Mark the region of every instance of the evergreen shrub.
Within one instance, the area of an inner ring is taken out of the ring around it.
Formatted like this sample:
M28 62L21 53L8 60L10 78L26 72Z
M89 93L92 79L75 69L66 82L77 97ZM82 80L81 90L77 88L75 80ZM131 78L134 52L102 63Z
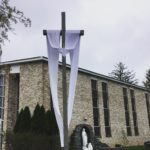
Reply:
M8 132L6 136L7 145L9 145L9 147L12 147L12 150L47 150L54 149L58 150L60 149L60 145L59 141L60 141L58 133L58 129L55 117L54 112L49 110L47 111L46 112L44 106L40 106L39 104L36 105L32 118L30 112L29 107L25 107L23 110L22 108L19 114L18 113L16 124L14 128L14 133Z

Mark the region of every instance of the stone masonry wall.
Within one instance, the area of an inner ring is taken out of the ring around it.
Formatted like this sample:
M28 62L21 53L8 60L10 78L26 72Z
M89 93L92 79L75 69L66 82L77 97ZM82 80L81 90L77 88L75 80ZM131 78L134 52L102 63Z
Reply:
M133 120L131 106L131 102L129 90L131 87L127 86L128 92L129 107L131 124L132 132L132 136L126 136L126 125L125 118L124 103L122 89L124 86L116 82L108 81L79 72L78 77L76 89L75 100L72 119L70 127L70 135L78 123L79 124L84 123L89 124L93 126L93 111L92 102L91 83L91 79L96 79L98 83L98 96L99 104L100 118L101 136L100 140L107 143L111 146L114 146L116 144L124 144L125 141L122 139L124 138L123 131L128 141L128 145L143 145L144 141L149 140L150 134L147 115L147 111L144 93L146 93L142 90L134 89L136 102L137 113L139 132L139 136L134 136ZM37 102L44 105L48 110L50 103L50 90L49 85L48 70L47 63L35 63L31 64L26 64L21 67L21 72L20 76L21 80L21 89L22 95L20 92L20 105L29 105L32 110ZM110 122L112 137L106 137L105 135L104 114L102 94L102 90L101 83L106 81L108 84L109 103L110 117ZM62 78L61 67L59 68L58 85L58 91L60 103L59 106L62 112L63 107L62 102ZM69 79L69 70L67 70L67 79ZM69 85L69 80L67 80L67 85Z
M43 100L43 104L46 110L50 109L51 107L50 108L51 102L50 98L51 100L50 92L50 85L48 71L48 64L45 62L43 62L43 94L44 92L43 97L44 95Z
M100 118L101 136L100 141L105 142L111 146L113 146L116 144L123 144L124 142L123 137L124 139L123 131L128 141L128 145L143 145L144 141L150 140L150 129L148 123L147 110L145 98L145 91L135 88L127 86L122 85L116 82L104 80L105 79L80 72L79 71L78 76L75 96L75 100L72 119L71 124L69 130L70 135L78 124L88 124L93 126L93 113L92 98L91 83L91 79L96 79L98 86L98 95ZM38 61L40 62L36 62L20 64L20 90L19 105L19 109L23 108L26 106L30 107L32 113L37 103L44 106L46 109L50 109L50 90L48 72L48 67L47 62ZM105 133L104 114L102 93L102 89L101 82L107 82L108 86L109 103L110 117L110 125L111 129L112 137L106 137ZM128 90L128 95L130 118L131 122L132 136L126 136L126 128L125 115L123 93L121 88L126 87ZM132 111L131 104L131 100L129 91L131 88L134 89L135 95L135 100L137 113L137 117L139 130L139 136L135 136L134 132L133 123ZM60 101L59 106L62 113L62 78L61 67L59 68L58 83L58 92ZM6 98L5 113L5 120L9 120L8 115L8 105L9 101L7 100L9 92L8 91L10 76L6 74L6 85L5 92ZM4 127L6 130L8 121L4 121ZM69 79L69 71L67 68L67 79ZM67 80L67 85L69 85L69 80Z
M83 73L79 72L78 77L76 89L75 100L72 119L70 127L70 135L74 129L76 125L83 123L85 123L89 124L93 126L93 114L91 86L91 79L96 79L98 83L98 98L99 102L100 120L101 134L102 138L100 138L101 141L106 143L110 145L111 146L115 146L115 144L120 144L124 145L125 143L128 145L143 145L144 141L146 141L150 139L150 132L148 122L147 111L145 99L145 91L134 88L127 86L122 85L118 83L91 76ZM112 137L106 137L105 133L104 114L103 103L102 92L102 88L101 83L105 81L108 85L109 106L110 114L110 122ZM126 87L128 91L129 110L130 114L131 126L132 132L132 136L127 136L125 117L125 115L123 93L122 88ZM139 136L135 136L133 124L132 110L131 105L130 89L133 89L135 93L135 103L137 112L137 116L139 132ZM59 75L58 90L59 94L60 104L60 108L62 111L62 79L61 70L60 68ZM69 77L69 70L67 73L67 80ZM69 83L68 80L67 83Z
M20 67L20 100L19 107L20 109L26 107L24 106L29 106L32 114L34 110L34 109L37 104L38 103L45 106L45 108L50 108L50 104L48 104L49 98L49 90L47 90L48 84L48 79L47 68L45 68L43 62L37 62L35 63L30 63L22 64Z
M122 88L125 86L112 82L108 82L109 103L110 113L110 121L112 133L112 138L106 138L105 135L104 120L102 98L102 94L99 94L100 97L99 98L101 104L100 109L101 122L102 138L101 140L104 142L109 143L114 146L114 144L124 144L125 141L123 139L124 137L123 132L126 134L126 135L125 135L128 140L128 145L143 145L144 141L149 140L150 138L150 134L148 122L147 111L145 99L145 93L144 91L132 88L134 90L135 94L135 102L137 114L137 119L139 131L139 136L135 136L133 125L133 118L132 113L130 92L131 87L126 87L128 91L128 98L129 106L130 118L131 122L132 136L127 136L126 132L126 128L125 115L124 104ZM101 81L99 81L99 85L101 85ZM102 93L101 89L98 93Z

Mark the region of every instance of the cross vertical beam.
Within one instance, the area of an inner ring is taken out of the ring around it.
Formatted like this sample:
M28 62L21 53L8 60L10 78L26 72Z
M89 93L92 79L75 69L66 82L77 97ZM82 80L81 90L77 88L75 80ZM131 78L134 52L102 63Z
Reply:
M63 56L62 54L62 79L63 95L63 118L64 134L64 150L68 150L69 149L68 134L68 115L67 111L68 112L67 108L68 104L67 99L67 89L66 74L66 56ZM62 48L65 48L65 34L66 30L65 17L65 12L63 12L61 13L62 17Z
M62 150L69 150L69 145L68 130L68 112L67 108L68 104L67 99L67 87L66 72L66 56L62 56L62 80L63 96L63 118L64 134L64 148L63 146ZM65 12L62 12L61 14L62 28L60 34L60 35L62 38L62 48L65 48L65 37L66 39L65 35L66 29L65 16ZM80 36L84 35L84 30L80 30ZM47 30L43 30L43 35L46 35L47 37Z

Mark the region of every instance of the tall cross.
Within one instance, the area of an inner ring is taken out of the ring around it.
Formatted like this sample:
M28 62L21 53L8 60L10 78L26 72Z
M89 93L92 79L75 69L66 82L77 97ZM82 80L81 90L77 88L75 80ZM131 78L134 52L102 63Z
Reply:
M67 108L68 104L67 99L67 87L66 72L66 56L63 56L62 54L62 79L63 95L63 119L64 135L64 146L63 150L69 150L69 146L68 131L68 112ZM62 12L61 15L61 19L62 23L61 21L62 26L61 26L62 28L61 29L60 36L62 36L62 48L65 48L65 41L66 37L65 39L66 25L66 21L65 12ZM84 30L80 30L80 36L83 35L84 35ZM43 30L43 35L47 35L47 31L45 30Z

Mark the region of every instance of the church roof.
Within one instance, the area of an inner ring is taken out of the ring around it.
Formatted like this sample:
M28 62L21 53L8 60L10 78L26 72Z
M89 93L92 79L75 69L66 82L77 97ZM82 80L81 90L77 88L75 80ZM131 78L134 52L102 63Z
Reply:
M98 73L85 69L81 68L79 68L78 71L85 74L92 76L95 78L100 78L106 81L109 81L116 82L125 86L127 86L133 88L137 88L145 91L149 91L146 88L141 86L132 84L118 80L108 76ZM38 56L40 57L35 57L23 59L22 59L15 60L2 62L1 61L0 66L7 65L12 65L26 63L39 61L43 61L48 62L48 58L43 56ZM70 68L70 65L67 64L67 67ZM59 64L61 65L61 61Z

